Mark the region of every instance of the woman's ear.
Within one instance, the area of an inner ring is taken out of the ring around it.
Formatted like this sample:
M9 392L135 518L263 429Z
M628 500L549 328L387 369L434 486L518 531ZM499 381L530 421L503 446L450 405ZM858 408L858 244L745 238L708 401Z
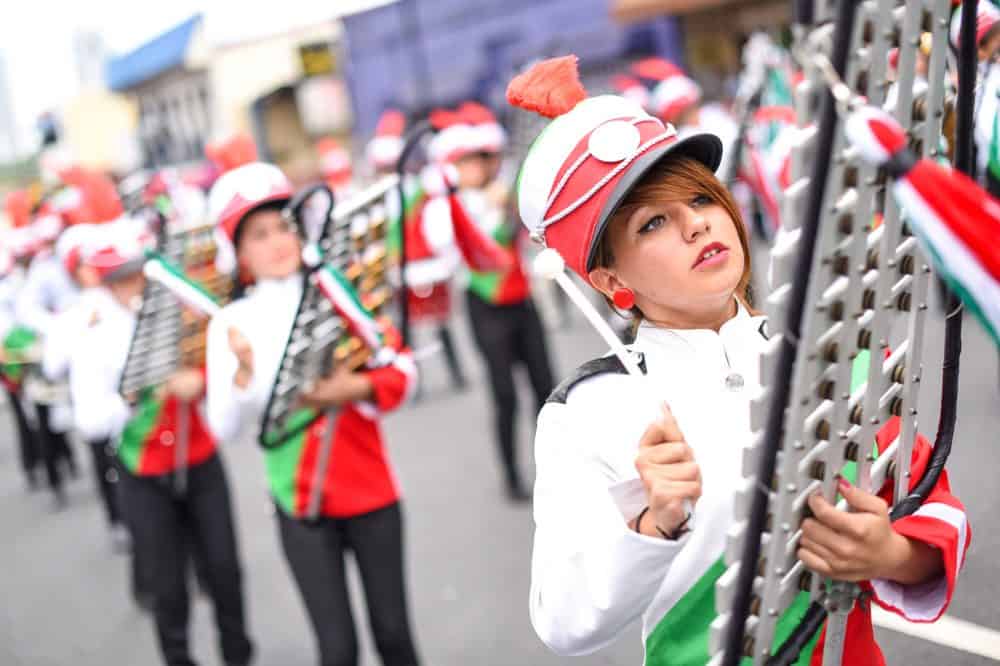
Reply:
M588 277L592 285L607 298L611 299L615 291L626 286L612 269L603 266L593 269L588 273Z

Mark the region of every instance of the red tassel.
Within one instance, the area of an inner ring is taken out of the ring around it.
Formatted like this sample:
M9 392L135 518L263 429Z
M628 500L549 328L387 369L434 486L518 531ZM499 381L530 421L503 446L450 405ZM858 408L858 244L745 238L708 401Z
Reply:
M508 102L514 106L536 112L545 117L554 118L569 111L585 98L587 94L579 78L577 64L578 58L574 55L569 55L539 62L512 80L508 86L506 93Z

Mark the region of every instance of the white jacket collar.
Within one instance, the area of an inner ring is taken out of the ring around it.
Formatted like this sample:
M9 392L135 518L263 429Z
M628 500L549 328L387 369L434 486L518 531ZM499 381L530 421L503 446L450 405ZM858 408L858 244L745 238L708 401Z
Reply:
M706 344L712 344L721 338L725 343L743 336L748 329L758 330L767 318L761 315L752 316L742 303L737 299L737 310L734 316L722 324L718 332L710 329L678 329L662 327L646 321L640 323L636 337L636 345L640 348L650 344L661 347L697 348Z

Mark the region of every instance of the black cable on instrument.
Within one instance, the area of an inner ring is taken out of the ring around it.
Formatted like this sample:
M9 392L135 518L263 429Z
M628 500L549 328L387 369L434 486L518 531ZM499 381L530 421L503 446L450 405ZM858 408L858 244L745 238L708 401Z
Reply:
M737 666L742 656L745 624L750 610L752 592L767 514L770 482L774 475L779 450L785 427L786 406L790 395L794 363L801 332L801 326L819 225L829 172L831 159L816 159L814 163L810 183L810 196L807 210L801 229L795 275L803 277L792 282L785 323L771 389L770 408L762 442L754 492L746 527L733 605L726 629L723 666ZM846 69L857 0L839 0L834 30L831 62L838 74L843 76ZM838 119L835 101L828 89L824 94L815 155L831 156Z
M948 291L948 297L942 372L942 392L939 422L933 451L923 474L910 493L891 509L890 518L895 520L915 512L936 484L950 455L957 418L957 404L961 347L962 315L961 303L953 292ZM977 0L963 0L959 39L957 111L954 162L955 169L974 178L973 145L974 109L978 59L976 37Z
M410 345L410 332L409 309L405 277L406 271L406 203L404 187L405 164L424 136L435 129L428 120L423 120L412 129L407 138L396 164L396 172L398 177L397 188L399 207L399 239L400 311L400 332L404 345Z

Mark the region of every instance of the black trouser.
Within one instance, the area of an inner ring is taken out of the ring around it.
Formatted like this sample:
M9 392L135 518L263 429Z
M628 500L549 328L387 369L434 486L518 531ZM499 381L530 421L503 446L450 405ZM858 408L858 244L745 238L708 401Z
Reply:
M140 477L125 473L121 475L122 500L127 506L135 553L153 594L153 609L162 656L167 666L189 666L195 663L191 658L188 639L189 597L187 583L187 533L191 532L205 564L223 658L227 665L243 665L249 662L253 649L246 630L240 566L228 485L222 463L217 454L205 462L187 470L187 490L181 495L175 489L174 476Z
M499 452L509 484L513 486L521 484L517 466L515 439L515 421L517 404L513 370L516 363L522 363L528 372L538 411L542 407L554 387L553 376L546 347L543 326L531 298L513 305L494 305L487 303L471 292L467 292L468 311L476 343L486 362L494 404L495 432Z
M15 419L16 426L18 431L20 463L30 485L35 484L35 469L38 462L40 447L37 434L31 426L24 408L20 394L4 384Z
M62 476L59 468L60 460L66 460L70 468L75 469L75 461L65 433L52 431L50 420L50 405L36 403L36 412L38 417L39 449L40 456L44 465L50 486L58 494L62 493Z
M399 502L360 516L342 519L324 518L313 524L290 518L279 507L279 530L284 552L304 602L316 637L321 666L355 666L358 662L358 649L345 572L345 551L352 550L361 576L374 640L384 666L415 666L418 662L409 624L404 580L402 519Z
M118 474L114 461L114 453L107 438L87 442L92 454L93 466L97 488L102 501L108 522L112 526L121 523L116 486Z
M466 380L457 355L450 330L447 324L441 324L437 330L437 335L442 347L445 358L449 371L453 388L460 389L465 386Z

